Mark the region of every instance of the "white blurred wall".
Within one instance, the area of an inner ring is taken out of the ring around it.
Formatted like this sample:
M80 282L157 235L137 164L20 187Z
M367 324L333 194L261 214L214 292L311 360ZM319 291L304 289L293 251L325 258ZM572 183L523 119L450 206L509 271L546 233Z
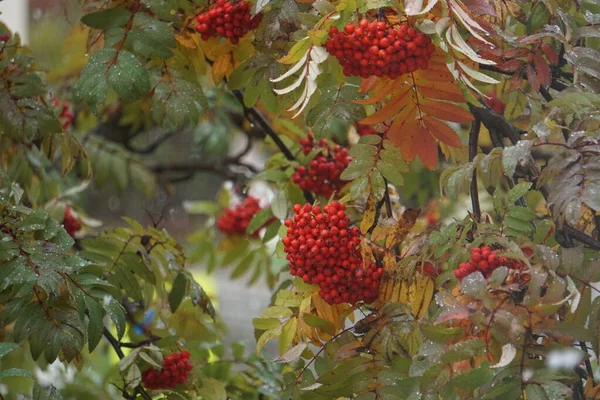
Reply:
M0 20L8 26L11 31L19 33L24 43L28 43L29 37L29 31L28 27L29 17L29 0L0 0Z

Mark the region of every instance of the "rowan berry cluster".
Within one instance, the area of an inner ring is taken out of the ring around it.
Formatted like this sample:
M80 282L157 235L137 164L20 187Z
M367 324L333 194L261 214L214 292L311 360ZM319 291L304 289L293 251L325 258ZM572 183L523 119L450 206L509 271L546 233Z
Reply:
M0 41L2 42L6 42L11 39L9 38L11 37L9 33L2 33L4 34L0 34Z
M297 167L292 177L293 182L297 184L302 190L307 190L324 197L329 197L337 190L344 186L345 182L340 180L340 176L350 163L351 159L348 154L348 150L338 145L330 146L326 140L322 140L316 145L313 135L309 133L307 139L302 139L300 143L304 154L308 155L314 150L320 148L320 152L311 160L307 166L301 166Z
M70 105L66 102L62 103L56 98L52 98L51 102L56 108L60 109L59 119L61 119L63 129L66 129L71 126L72 122L74 118L74 114L71 111Z
M334 201L323 208L309 204L294 206L295 215L284 222L288 229L286 237L282 239L291 274L302 278L304 282L318 285L320 289L319 294L328 304L365 302L370 303L378 298L380 279L383 274L383 268L378 268L375 263L363 261L359 246L360 242L359 231L356 227L350 228L350 221L345 212L345 205Z
M184 383L193 367L189 361L190 355L189 351L183 351L178 353L173 353L164 358L161 371L159 371L153 368L148 369L142 376L143 385L150 389L158 389L173 388L178 384L182 384Z
M262 209L259 204L259 199L252 197L246 197L242 203L233 208L227 208L224 214L220 216L217 222L217 226L223 233L233 235L246 235L247 228L254 215ZM251 235L253 236L257 236L260 228Z
M460 280L472 273L478 271L482 272L485 277L489 277L496 268L503 266L509 269L522 269L525 265L520 261L510 259L504 256L497 256L498 250L492 250L490 246L484 246L482 247L475 247L470 249L470 253L471 253L469 261L461 263L458 269L454 270L454 275Z
M428 62L435 48L429 37L407 24L389 25L382 21L376 21L370 22L363 18L357 27L350 23L345 26L343 31L339 31L337 27L331 27L329 31L329 40L324 44L329 53L335 56L343 67L343 73L347 76L360 76L364 78L375 75L380 77L387 76L394 79L405 73L428 68Z
M212 36L220 36L229 39L233 44L237 44L240 38L246 35L249 31L257 28L262 19L262 14L258 14L253 17L250 12L251 7L246 1L242 0L237 2L222 0L217 0L207 11L201 14L196 17L198 23L195 30L200 33L203 40L207 40Z
M64 215L63 220L63 225L65 230L71 237L75 237L76 233L81 230L82 226L81 220L75 217L72 213L71 207L66 206Z

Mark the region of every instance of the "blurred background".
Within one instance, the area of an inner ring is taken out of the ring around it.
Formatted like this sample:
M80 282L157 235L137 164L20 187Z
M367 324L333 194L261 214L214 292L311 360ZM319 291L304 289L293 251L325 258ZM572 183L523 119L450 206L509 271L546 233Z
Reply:
M212 201L223 182L223 178L211 173L198 173L194 177L179 184L173 185L172 190L160 189L155 197L148 198L134 188L119 192L116 188L104 187L100 190L91 187L86 193L83 206L89 216L105 222L103 228L109 228L122 224L122 217L127 216L146 224L151 224L162 216L161 227L183 243L186 237L203 224L205 217L189 215L183 208L184 201L205 200ZM75 0L0 0L0 18L13 32L17 32L32 51L41 68L50 71L62 62L64 41L71 29L76 28L80 17L81 8ZM203 273L203 265L194 265L198 280L213 296L216 301L219 314L229 328L226 340L245 342L251 349L255 342L251 318L258 316L268 305L271 291L261 279L250 288L243 279L229 280L230 271L217 269L216 273L209 276ZM159 155L165 160L174 159L182 160L186 156L181 154L192 149L190 135L180 135L165 144ZM267 155L260 149L255 147L243 158L245 162L260 169L264 164ZM230 140L224 140L225 151L236 155L245 145L245 138L239 135ZM264 198L269 196L268 192L255 187L254 194Z

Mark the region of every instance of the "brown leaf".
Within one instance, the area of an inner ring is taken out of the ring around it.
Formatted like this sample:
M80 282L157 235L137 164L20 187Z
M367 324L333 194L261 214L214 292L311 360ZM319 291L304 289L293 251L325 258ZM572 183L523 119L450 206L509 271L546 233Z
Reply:
M359 354L364 347L364 343L356 341L354 342L350 342L343 345L338 349L333 358L333 362L338 362L346 358L352 357Z
M535 92L539 92L540 88L540 82L538 74L536 72L531 64L527 64L526 74L527 78L532 88Z
M397 222L394 228L391 233L388 237L386 241L386 248L391 248L404 240L414 225L421 212L421 209L407 209L402 215Z
M552 80L550 67L547 62L544 58L541 53L536 53L534 56L534 62L538 77L539 77L539 81L542 86L546 87L550 85Z

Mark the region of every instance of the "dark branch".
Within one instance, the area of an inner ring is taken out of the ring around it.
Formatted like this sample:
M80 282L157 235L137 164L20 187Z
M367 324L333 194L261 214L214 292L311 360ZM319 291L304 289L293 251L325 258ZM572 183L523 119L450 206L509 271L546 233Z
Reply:
M242 92L238 90L233 90L232 92L244 109L244 114L250 119L260 126L267 136L271 138L275 144L289 161L297 161L294 155L281 139L261 112L253 107L249 108L245 106ZM313 194L307 191L304 191L304 196L309 203L314 203L315 200Z
M113 348L116 354L118 355L119 359L123 359L125 356L121 348L122 347L118 340L114 337L106 327L104 327L103 335L107 340ZM143 399L148 400L152 400L151 397L141 385L138 385L132 395L128 395L126 391L123 388L123 395L132 400L136 398L137 394L141 395Z
M469 161L472 162L476 156L478 151L478 141L481 124L481 120L476 116L475 116L469 135ZM481 211L479 199L477 179L477 169L473 168L472 179L470 186L470 192L473 211L475 222L479 223L481 216Z
M508 138L514 146L519 140L521 135L526 133L513 125L502 116L488 109L477 107L471 104L468 104L470 110L474 117L482 122L490 132L495 147L503 147L503 139ZM596 240L590 236L574 228L565 223L562 228L556 232L556 240L564 247L574 247L573 239L595 250L600 251L600 241ZM536 166L532 158L528 165L516 167L518 172L527 176L529 181L536 182L540 175L540 171ZM549 195L548 187L544 186L539 189L547 202ZM509 184L514 177L509 177ZM519 199L520 203L524 199Z
M136 148L131 145L131 141L128 141L123 144L126 149L134 153L139 154L149 154L155 151L164 143L169 139L181 133L183 131L176 131L170 132L164 134L159 138L152 143L142 148Z

